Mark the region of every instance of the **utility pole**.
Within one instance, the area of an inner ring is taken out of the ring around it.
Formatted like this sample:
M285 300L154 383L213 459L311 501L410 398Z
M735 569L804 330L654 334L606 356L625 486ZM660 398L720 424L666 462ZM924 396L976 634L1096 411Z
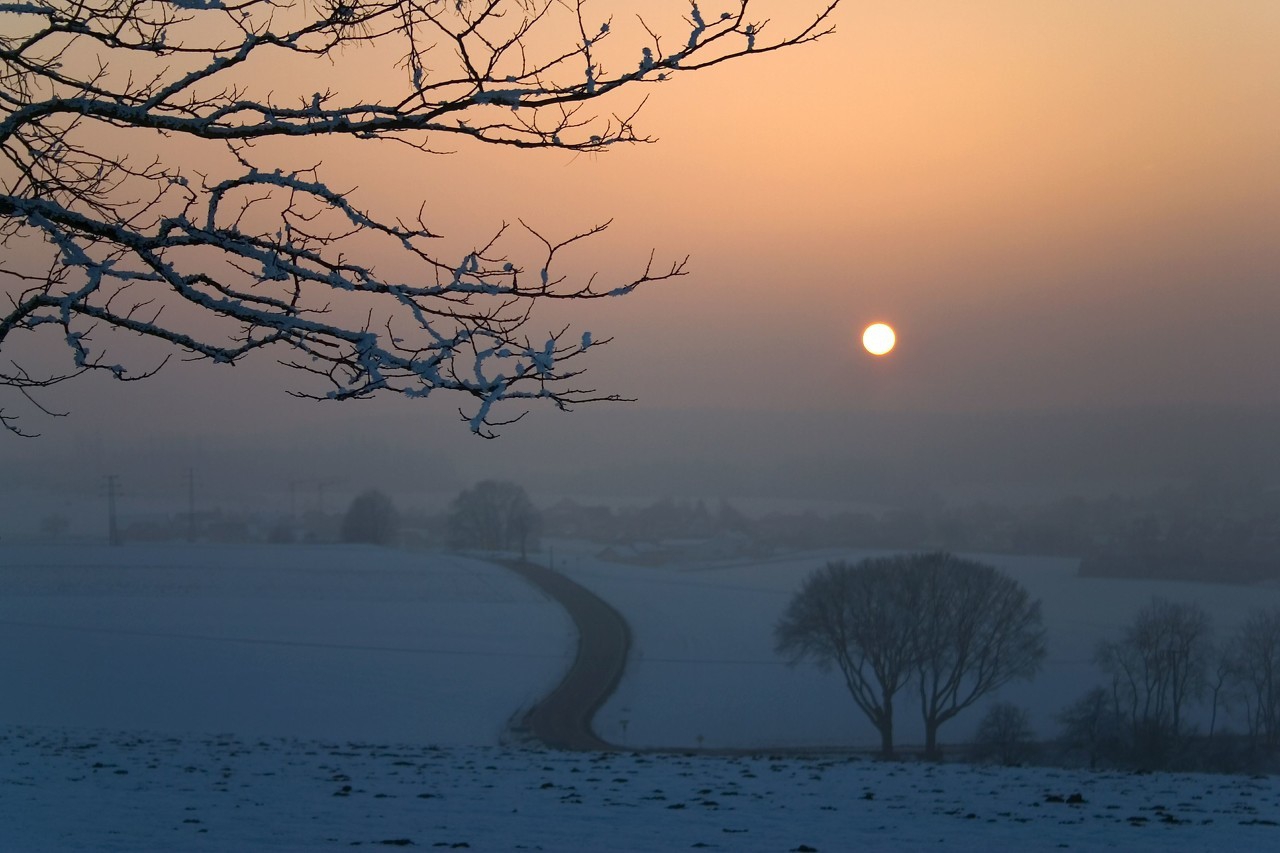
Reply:
M186 476L188 488L188 519L187 542L192 543L196 540L195 494L195 480L194 469L189 467L186 472Z
M121 544L121 540L119 532L116 507L116 500L119 475L109 474L105 476L107 489L108 513L108 545L117 546Z

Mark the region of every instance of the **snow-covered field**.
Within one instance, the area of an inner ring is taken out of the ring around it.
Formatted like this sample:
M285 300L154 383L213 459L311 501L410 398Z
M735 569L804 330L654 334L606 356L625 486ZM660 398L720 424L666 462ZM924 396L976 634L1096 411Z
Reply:
M873 552L834 551L767 561L651 566L625 565L598 560L589 552L564 543L557 546L557 567L617 606L631 623L634 642L632 659L621 687L597 717L597 731L608 740L629 746L742 747L845 745L871 748L879 744L875 731L855 707L837 673L823 673L808 663L791 668L773 653L773 627L803 578L832 559L857 560ZM1076 575L1078 560L977 555L1023 583L1042 603L1049 650L1043 670L1033 682L1010 684L991 700L1006 699L1028 709L1039 737L1055 736L1054 715L1103 678L1090 661L1098 640L1116 637L1153 595L1201 603L1214 619L1220 636L1230 632L1254 608L1280 604L1280 588L1081 578ZM960 715L941 729L943 742L967 742L984 712L985 702ZM898 707L897 734L902 744L922 743L923 733L908 696Z
M509 719L554 684L573 654L572 626L556 607L500 567L458 557L357 547L42 548L0 547L0 851L316 850L398 846L492 850L823 850L1275 849L1280 846L1280 785L1271 779L1196 775L1151 775L881 763L844 757L698 756L675 753L564 754L500 744ZM828 555L748 566L640 568L607 564L557 543L557 565L613 601L633 624L638 654L620 692L600 717L602 735L629 743L740 745L857 741L856 717L833 676L772 661L770 628L797 582ZM1067 561L1015 561L1007 567L1045 600L1053 666L1070 667L1098 632L1125 622L1153 591L1152 585L1074 579ZM1196 598L1222 616L1275 599L1270 592L1196 586Z
M172 736L16 727L1 734L0 847L7 851L303 851L398 847L483 850L638 851L697 849L782 851L917 850L1266 850L1280 846L1280 789L1270 780L1196 775L1143 776L1030 769L998 770L953 765L893 764L844 759L720 758L637 754L595 755L474 747L444 748L225 736Z
M496 744L512 714L536 701L559 678L574 654L572 623L556 605L500 566L443 554L421 555L365 546L7 547L0 550L0 723L103 727L168 732L232 732L245 736L293 736L439 744Z
M559 608L503 568L443 553L412 553L358 546L140 546L115 549L89 546L7 546L0 549L0 671L8 688L0 692L0 722L354 739L444 745L496 745L511 716L540 697L568 666L574 643L571 624ZM806 664L791 668L773 653L772 628L800 581L830 558L858 559L863 552L822 553L747 563L635 566L602 561L587 547L558 542L555 565L618 607L634 629L633 655L619 690L596 719L601 736L625 746L749 748L876 745L875 732L857 711L837 676ZM1255 607L1280 604L1280 588L1078 578L1073 559L989 557L1042 600L1050 654L1036 681L1007 686L999 696L1029 708L1038 734L1053 735L1053 715L1101 678L1089 660L1097 640L1115 635L1154 594L1202 603L1225 633ZM983 710L977 706L943 727L944 741L967 741ZM899 707L899 740L918 743L921 734L908 701Z

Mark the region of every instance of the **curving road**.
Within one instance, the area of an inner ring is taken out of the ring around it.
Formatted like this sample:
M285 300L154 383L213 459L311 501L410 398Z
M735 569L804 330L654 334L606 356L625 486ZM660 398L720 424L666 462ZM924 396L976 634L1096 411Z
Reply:
M577 654L570 669L558 686L526 714L524 721L535 738L552 748L582 751L614 750L619 748L597 736L592 727L593 716L614 691L623 674L631 643L630 628L619 612L593 593L566 577L550 569L525 561L499 561L536 587L550 595L568 611L578 630Z

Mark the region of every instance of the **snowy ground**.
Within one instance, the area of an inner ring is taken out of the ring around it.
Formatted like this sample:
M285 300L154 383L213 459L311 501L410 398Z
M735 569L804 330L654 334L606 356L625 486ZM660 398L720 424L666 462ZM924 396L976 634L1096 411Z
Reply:
M700 849L771 851L926 850L1262 850L1280 847L1280 787L1270 780L1226 776L1095 774L1039 769L998 770L957 765L893 764L847 759L720 758L634 754L576 754L475 747L442 748L296 740L152 735L12 727L0 734L0 848L9 851L308 851L400 847L480 850L629 851Z
M842 758L563 754L498 745L509 719L555 683L572 654L572 627L555 606L496 565L439 554L408 554L363 547L68 548L0 547L0 851L321 850L354 846L618 851L669 849L779 850L1048 849L1201 850L1280 848L1280 783L1245 777L1123 774L880 763ZM632 742L704 745L854 741L856 717L835 679L809 668L790 669L772 659L770 629L797 582L828 554L751 566L641 568L607 565L558 543L556 564L606 596L632 621L637 644L635 666L601 716L603 735ZM1154 590L1173 597L1179 586L1073 579L1069 561L1013 561L1005 565L1045 600L1053 666L1071 667L1098 633L1125 622ZM1270 591L1198 586L1185 589L1216 612L1237 616L1277 597ZM1057 669L1042 690L1055 691L1070 669Z

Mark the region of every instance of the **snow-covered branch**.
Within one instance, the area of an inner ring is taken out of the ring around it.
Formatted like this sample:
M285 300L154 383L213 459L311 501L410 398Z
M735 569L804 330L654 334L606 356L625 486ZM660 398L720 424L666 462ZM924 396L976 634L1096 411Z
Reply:
M764 22L748 18L750 0L713 15L696 3L657 26L667 9L658 3L634 26L637 45L620 45L620 24L597 16L585 0L38 0L0 6L0 260L7 304L0 310L0 347L11 350L19 338L54 335L70 356L66 370L36 377L20 365L0 374L0 382L24 395L88 371L104 370L122 381L148 376L158 364L131 365L108 357L94 330L121 329L189 357L234 364L259 349L286 350L283 361L323 381L322 390L299 390L302 396L344 400L386 391L424 397L436 391L459 391L473 401L462 415L475 433L488 436L538 399L560 407L620 397L581 385L580 357L609 339L562 329L536 334L529 327L539 301L607 298L686 274L685 259L658 265L651 254L637 272L602 284L597 276L578 282L559 272L561 255L608 224L554 239L520 223L542 251L524 259L510 258L508 228L454 257L441 250L437 232L426 223L444 215L423 202L414 221L400 221L360 207L358 196L325 180L323 168L275 160L299 149L265 145L272 138L346 137L364 143L395 140L430 156L449 141L589 152L648 139L637 129L638 100L626 109L596 109L598 99L723 61L809 41L829 32L834 3L818 10L809 24L767 42ZM332 70L357 46L385 55L395 83L308 92L273 87L279 67L319 61ZM0 408L0 424L16 432L14 416ZM191 322L192 310L217 322ZM337 318L366 317L354 326Z

